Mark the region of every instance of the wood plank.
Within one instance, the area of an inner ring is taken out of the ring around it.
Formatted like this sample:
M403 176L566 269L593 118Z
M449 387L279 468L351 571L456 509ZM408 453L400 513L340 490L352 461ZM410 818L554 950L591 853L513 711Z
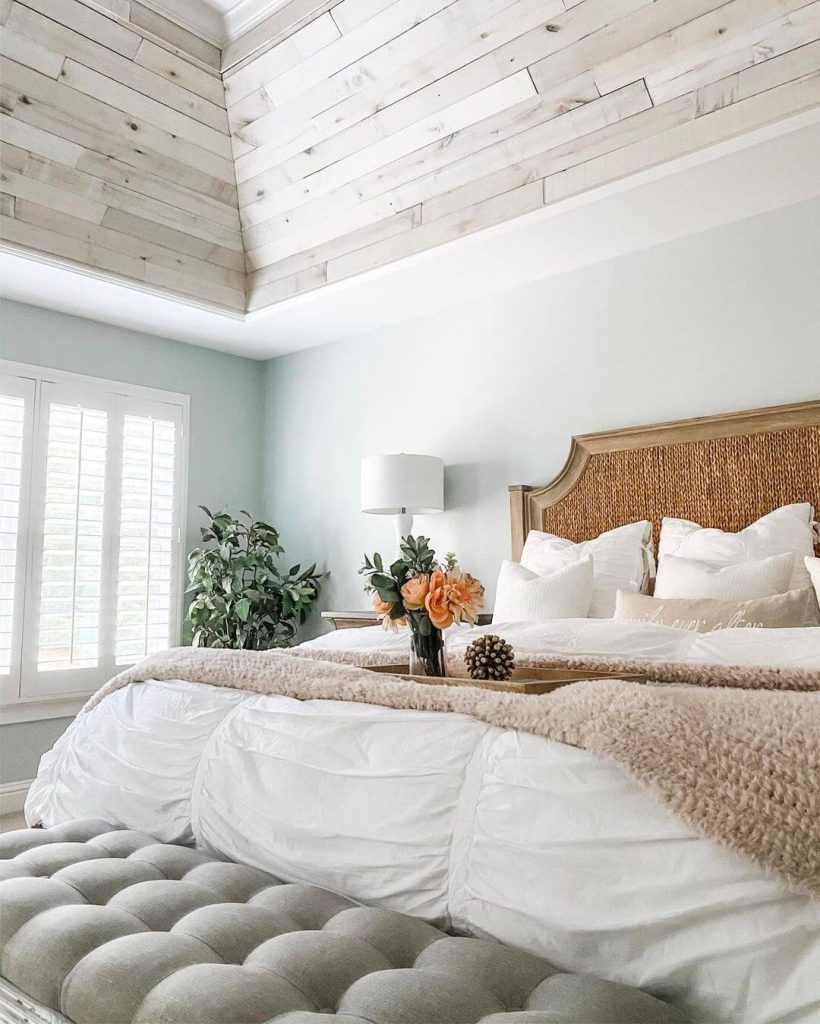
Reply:
M220 78L200 69L184 59L170 52L148 39L143 39L134 58L137 64L154 72L170 82L198 95L216 105L224 107L224 89Z
M245 295L244 290L238 292L207 281L195 279L167 268L148 263L145 266L145 278L148 283L155 285L162 291L178 291L197 298L211 305L218 305L245 312Z
M8 142L39 156L74 167L79 159L83 148L71 142L5 114L0 114L0 135Z
M646 77L647 87L655 103L681 95L765 61L820 38L820 2L814 2L805 7L758 28L753 31L751 40L745 40L742 46L704 61L699 53L693 53L689 68L676 67L673 72L665 68Z
M333 7L332 16L342 33L347 33L358 27L388 7L395 0L342 0Z
M396 0L389 7L350 33L343 36L294 68L279 76L265 86L275 105L280 106L346 67L444 9L453 0Z
M241 253L215 245L192 235L118 209L109 208L103 219L103 225L132 236L150 241L176 252L187 253L203 260L216 263L227 268L238 270L243 267L243 258Z
M129 166L117 160L85 149L78 158L76 165L77 169L96 177L130 189L144 195L184 210L194 215L238 231L240 227L238 211L234 203L212 199L146 172Z
M139 3L135 0L131 0L129 18L130 22L196 59L214 70L219 72L221 61L221 53L219 47L187 30L165 17Z
M5 25L12 8L12 0L0 0L0 25Z
M7 26L0 35L0 54L16 61L51 78L56 79L60 74L64 61L64 57L48 49L39 43L15 32Z
M330 259L343 255L417 227L422 221L420 205L397 214L392 214L388 217L364 228L337 237L322 246L304 251L251 273L247 277L247 288L249 297L261 286L284 277L290 277L319 264L327 263Z
M93 6L104 9L117 18L127 21L129 18L131 5L129 0L92 0Z
M529 75L523 70L441 111L431 119L420 121L335 163L296 183L275 189L242 210L241 219L245 229L268 220L276 214L293 209L415 151L435 140L440 139L512 107L536 93ZM246 243L253 247L252 233L246 233Z
M812 0L733 0L721 7L662 35L658 36L635 48L600 64L595 69L596 82L603 95L639 78L649 76L663 69L670 73L678 69L685 70L695 54L700 61L712 59L744 43L756 29L778 17L806 6Z
M8 20L9 28L41 43L57 53L68 56L106 76L196 119L223 133L228 134L227 116L223 105L218 105L137 64L133 61L38 13L18 2L13 2Z
M559 146L555 146L527 160L519 161L426 200L423 204L423 219L425 223L525 184L618 149L639 140L680 125L694 118L694 97L685 96L655 107L651 107Z
M608 183L774 122L800 111L820 105L820 70L810 75L701 116L691 122L550 176L544 180L544 202L550 204Z
M231 143L228 136L160 102L113 80L68 57L65 62L60 79L66 85L90 97L104 97L107 105L142 119L153 126L187 141L228 161L232 161Z
M29 153L25 150L17 147L4 140L0 140L0 168L21 174L29 157Z
M328 12L321 16L266 52L257 59L226 79L224 83L226 102L229 107L234 105L254 91L294 67L299 65L342 35Z
M223 47L221 68L225 79L240 69L249 58L256 59L267 50L303 27L333 6L336 0L292 0L276 10L262 21Z
M18 104L16 111L18 119L29 125L48 131L58 124L62 134L79 148L108 154L124 163L147 171L176 184L224 202L235 202L235 189L231 184L210 176L205 172L111 137L106 131L73 116L64 109L58 109L40 101L30 99L27 104Z
M538 107L525 111L522 121L493 119L465 129L452 138L432 145L314 201L245 232L248 267L255 269L326 241L333 236L361 227L513 163L523 160L649 107L651 103L643 82L637 82L616 93L540 123L531 124L538 115ZM268 239L255 248L251 241L252 233ZM497 143L487 144L494 136L501 138ZM529 107L531 100L520 106Z
M146 263L194 278L192 286L197 282L208 282L244 296L244 274L218 265L167 249L155 243L137 238L98 224L92 224L26 201L19 201L16 215L19 220L122 253Z
M696 116L701 116L788 82L805 76L820 67L820 41L815 41L734 74L697 90L696 97Z
M282 164L238 185L239 206L246 206L262 193L299 181L318 170L364 148L371 143L420 120L422 110L438 110L450 100L454 102L474 95L478 90L477 85L487 77L479 62L474 62L445 79L415 93L405 99L294 157ZM591 72L587 72L552 89L533 105L544 114L543 121L599 97Z
M549 12L561 10L561 5L532 0L457 0L445 9L362 60L338 73L238 134L252 144L267 138L252 154L237 153L237 182L242 182L388 107L464 66L542 22ZM515 67L499 62L481 80L484 86L525 66L519 63ZM454 38L459 41L452 53Z
M32 177L29 164L24 175L4 168L0 171L0 190L6 193L70 215L79 219L100 224L107 208L105 203L99 202ZM36 162L39 158L32 158L32 162Z
M15 197L0 192L0 217L10 218L14 218L15 202L16 202Z
M87 242L15 219L1 218L0 223L0 236L6 242L11 242L48 255L75 262L83 266L118 274L137 281L144 280L144 273L142 261Z
M545 57L528 67L538 91L544 91L555 87L559 82L592 68L603 62L624 54L649 41L726 4L729 0L657 0L653 4L630 11L618 11L619 16L560 50Z
M140 158L149 153L186 165L193 169L207 166L210 175L230 185L234 184L233 163L133 116L18 64L0 56L0 62L4 83L26 97L26 112L16 111L19 118L51 131L59 126L60 134L86 147L109 153L117 142L127 146ZM44 124L32 120L36 99L61 112L57 121L48 121ZM86 130L105 141L90 144L70 133L77 124L85 126Z
M26 6L106 47L115 51L130 59L134 58L142 40L140 36L106 15L98 13L77 0L26 0Z
M328 262L327 269L328 282L342 280L419 252L430 249L472 233L541 208L542 202L542 183L535 181L477 205L466 211L459 211L425 226L424 224L410 232Z
M175 229L237 252L244 251L239 232L205 219L180 208L155 199L112 182L103 180L81 171L32 157L27 166L26 173L29 178L70 191L78 196L93 199L106 206L118 209Z

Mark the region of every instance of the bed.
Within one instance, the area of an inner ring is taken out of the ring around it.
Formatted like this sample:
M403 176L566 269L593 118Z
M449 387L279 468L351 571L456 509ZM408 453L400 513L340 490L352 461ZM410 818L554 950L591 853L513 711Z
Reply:
M279 659L200 659L183 653L121 677L44 757L26 805L28 822L51 826L81 818L102 819L170 843L195 841L202 849L294 883L313 885L462 934L505 942L567 970L635 986L678 1007L692 1020L760 1024L809 1024L820 1013L820 845L810 819L807 886L696 829L614 756L515 727L517 703L501 694L493 718L452 701L448 709L389 676L375 692L358 666L389 661L407 647L405 638L361 628L330 634ZM583 539L636 517L682 516L734 531L777 505L805 500L820 506L820 401L575 439L566 468L547 488L511 488L513 555L519 554L530 527ZM820 698L820 628L732 630L704 634L600 619L503 626L523 660L533 665L585 655L614 661L630 657L708 676L719 684L715 700L786 706L800 734L803 776L820 764L820 743L811 737ZM722 688L744 668L764 673L762 694ZM448 638L448 664L457 669L472 631L453 631ZM817 788L803 786L799 818L820 819ZM758 732L762 755L779 744L779 723L774 717L776 739ZM673 700L694 688L673 686L657 696ZM689 744L708 748L717 735L712 730ZM790 693L775 693L778 679Z

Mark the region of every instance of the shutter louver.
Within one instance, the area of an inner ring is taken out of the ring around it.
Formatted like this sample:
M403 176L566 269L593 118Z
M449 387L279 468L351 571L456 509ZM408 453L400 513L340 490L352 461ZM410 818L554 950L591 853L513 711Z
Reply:
M106 411L52 402L49 407L41 570L41 583L37 663L39 671L96 667L99 657L101 597L103 558L103 525L108 419Z
M119 564L117 590L116 659L118 665L131 663L146 655L170 646L174 560L176 423L147 416L126 414L123 419L122 480L119 538Z
M18 569L25 570L18 565L18 541L21 524L20 520L25 422L25 402L23 398L3 394L0 398L0 673L7 673L11 670L14 632L16 626L15 617L21 611L14 608Z

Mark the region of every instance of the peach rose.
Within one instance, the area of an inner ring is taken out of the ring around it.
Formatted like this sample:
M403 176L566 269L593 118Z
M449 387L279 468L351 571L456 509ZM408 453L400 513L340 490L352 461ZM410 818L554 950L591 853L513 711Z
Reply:
M478 615L484 603L484 588L476 578L459 570L452 570L448 575L447 591L449 604L455 621L460 622L465 620L473 624L477 621Z
M383 601L377 592L375 593L373 599L373 606L378 615L383 616L389 614L393 607L393 603Z
M425 606L425 602L429 589L430 578L425 573L417 577L409 579L401 588L401 594L403 598L405 607L410 610L420 610Z
M437 571L430 576L429 590L425 600L425 606L433 626L438 629L445 629L452 625L454 619L449 603L447 577L445 573Z

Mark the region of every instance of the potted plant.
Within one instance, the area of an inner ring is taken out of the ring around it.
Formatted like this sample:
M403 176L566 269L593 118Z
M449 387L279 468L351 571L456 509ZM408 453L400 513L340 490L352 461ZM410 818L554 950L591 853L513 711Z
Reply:
M400 557L386 569L380 554L376 553L371 560L367 555L359 572L368 578L368 589L374 592L373 604L385 628L394 629L408 624L410 629L410 674L445 676L443 631L456 622L475 623L483 606L484 588L477 579L461 570L454 555L448 554L443 563L438 563L434 552L429 546L429 538L408 536L400 544Z
M304 570L297 563L285 573L278 568L277 560L284 552L277 529L262 521L257 521L246 511L240 511L240 520L225 512L214 515L206 506L200 506L210 523L200 531L203 547L193 549L188 558L189 593L193 595L187 613L193 629L193 646L251 649L256 650L291 646L299 624L303 624L319 593L320 586L315 564Z

